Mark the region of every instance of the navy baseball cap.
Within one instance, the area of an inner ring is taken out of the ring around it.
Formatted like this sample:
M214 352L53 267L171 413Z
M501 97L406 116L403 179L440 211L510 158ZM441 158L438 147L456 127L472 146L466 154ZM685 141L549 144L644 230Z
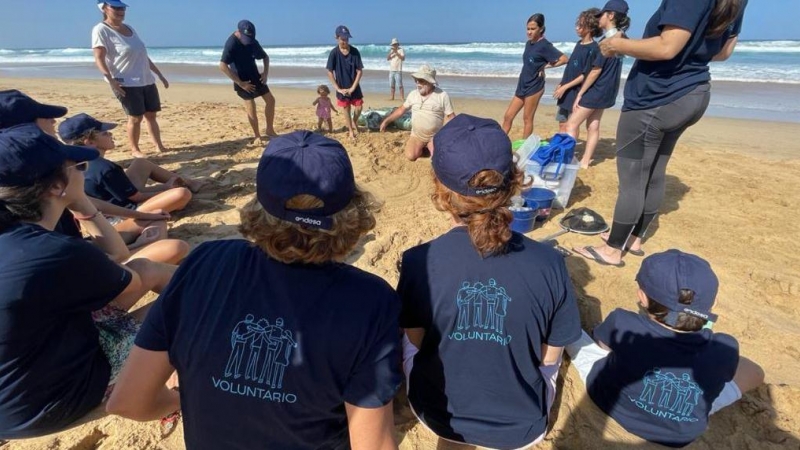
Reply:
M713 322L717 320L717 316L711 312L718 290L719 282L709 263L698 256L672 249L664 252L651 255L645 258L636 277L637 282L646 295L673 312L678 313L684 313ZM679 304L680 289L690 289L695 293L693 301L690 305Z
M121 1L117 0L98 0L97 5L101 11L103 7L106 3L107 4L112 7L119 8L126 8L130 6L126 4Z
M609 0L600 12L596 14L596 18L600 16L605 12L616 12L624 14L628 14L629 8L628 3L624 0Z
M502 174L507 182L513 164L511 143L507 135L496 121L460 113L434 135L434 150L432 160L432 165L437 178L452 191L468 196L481 196L494 194L504 186L481 186L473 188L468 183L478 173L485 170L494 170Z
M0 130L0 186L18 187L31 186L37 181L53 172L60 167L68 160L79 162L94 160L99 156L99 152L93 148L66 145L44 132L36 124L28 123Z
M344 25L339 25L336 29L335 33L336 37L341 37L349 39L353 37L352 36L348 28Z
M302 130L272 138L265 149L258 166L256 178L256 189L258 201L268 213L280 219L293 223L314 228L331 229L334 224L331 216L345 208L351 201L356 190L353 168L345 148L337 141L312 132ZM301 194L311 195L321 200L325 206L309 210L291 210L286 208L287 201Z
M107 131L116 128L117 124L101 122L85 113L82 113L75 116L68 118L59 124L58 129L59 136L65 141L73 141L80 138L85 133L92 130L99 131Z
M245 45L250 45L254 41L256 34L255 27L253 23L247 20L242 20L238 23L237 27L240 34L240 41Z
M66 107L50 105L40 103L23 93L17 90L5 90L0 92L0 129L6 128L25 123L33 123L37 118L52 119L64 116L68 111Z

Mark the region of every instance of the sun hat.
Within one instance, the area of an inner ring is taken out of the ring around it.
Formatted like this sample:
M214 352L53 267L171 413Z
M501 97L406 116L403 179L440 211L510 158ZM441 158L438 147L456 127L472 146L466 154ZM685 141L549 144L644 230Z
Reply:
M666 320L667 324L673 325L677 318L677 313L684 313L713 322L718 318L711 312L718 290L719 282L709 263L696 255L685 253L679 250L672 249L664 252L653 254L644 259L641 267L636 277L639 286L646 295L671 311ZM694 292L694 299L690 305L679 304L680 290L689 289Z
M67 114L68 109L66 107L50 105L40 103L23 93L17 90L5 90L0 92L0 129L7 128L20 124L33 122L39 118L52 119L61 117Z
M90 161L95 159L100 155L97 150L88 147L65 145L43 131L34 123L27 123L0 130L0 186L15 187L31 186L43 177L47 176L63 165L68 160L78 162Z
M245 45L250 45L255 40L256 34L256 30L254 24L248 20L242 20L238 22L237 28L240 34L240 41Z
M92 130L99 131L107 131L116 128L117 124L102 122L84 113L82 113L66 119L59 124L58 129L59 136L65 141L73 141L80 138L85 133Z
M352 36L348 28L344 25L340 25L336 28L335 32L335 36L349 39L353 37Z
M433 84L437 84L436 77L436 70L427 64L423 64L417 71L411 74L412 78L417 79L421 79L429 83Z
M624 14L628 14L629 8L628 3L624 0L609 0L605 5L602 10L594 15L599 18L603 13L608 12L615 12Z
M257 199L264 209L273 216L292 223L313 228L331 229L333 225L332 216L346 207L352 199L356 189L353 169L345 148L337 141L318 134L302 130L272 138L263 153L257 169L256 180ZM290 210L285 205L291 199L302 194L314 196L323 202L323 207L308 210Z
M392 38L390 45L394 46L395 45L399 45L399 42L397 38Z
M104 5L107 4L110 6L120 8L118 7L122 7L126 8L130 6L126 4L121 1L117 0L98 0L97 4L98 8L102 11Z
M485 170L494 170L502 174L506 183L513 165L511 143L507 135L496 121L464 114L460 114L451 120L434 135L434 151L432 157L432 165L438 180L451 190L466 196L478 196L491 195L502 189L503 185L471 187L469 183L475 175Z

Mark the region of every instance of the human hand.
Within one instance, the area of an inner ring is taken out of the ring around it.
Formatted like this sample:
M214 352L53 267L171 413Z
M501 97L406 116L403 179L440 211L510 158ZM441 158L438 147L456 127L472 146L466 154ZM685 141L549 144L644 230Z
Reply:
M616 45L621 37L623 33L619 33L609 38L603 39L599 44L600 50L603 56L608 57L612 57L617 56L618 49Z
M582 98L582 94L578 94L574 102L573 108L573 112L575 112L580 108L579 104Z
M170 85L167 79L162 75L159 76L161 81L164 86L165 89L168 89Z
M385 132L386 129L388 125L388 121L386 120L385 120L381 122L379 130L381 132Z
M260 80L262 84L266 84L267 82L267 73L265 72L261 74L260 79Z
M140 220L153 221L165 221L171 218L170 214L159 209L154 211L150 213L142 212L138 214L136 218Z
M125 92L120 83L116 80L112 78L112 79L109 80L109 84L113 93L118 97L125 97Z
M565 89L563 89L562 85L559 84L555 90L553 96L554 99L559 99L564 95Z
M242 89L249 93L254 93L256 89L252 82L246 81L242 81L238 83L237 83Z

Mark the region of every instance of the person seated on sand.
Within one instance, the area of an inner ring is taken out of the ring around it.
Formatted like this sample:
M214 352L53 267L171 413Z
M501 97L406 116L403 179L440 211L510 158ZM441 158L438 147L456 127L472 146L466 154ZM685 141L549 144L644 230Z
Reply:
M432 138L441 127L455 116L454 109L448 94L440 89L437 85L435 69L427 65L422 65L419 70L411 75L416 85L416 90L410 92L403 105L395 110L383 120L380 126L380 132L385 131L388 125L402 116L407 110L411 108L411 133L406 144L405 155L411 162L428 153L433 153Z
M157 210L169 213L184 208L192 198L192 193L198 191L204 184L200 181L191 179L166 170L144 158L135 158L126 170L104 157L107 151L116 148L113 136L109 130L116 128L115 124L101 122L87 114L79 114L64 121L58 126L59 134L64 141L97 149L100 153L100 158L90 164L86 174L86 183L85 187L87 195L104 200L125 208L152 212ZM152 179L156 184L147 186Z
M434 136L436 150L432 157L435 187L432 198L436 209L449 214L454 228L436 239L410 249L403 254L397 291L402 301L400 324L405 330L403 363L408 385L408 398L414 412L423 424L445 440L491 448L525 448L543 440L549 422L548 414L555 397L556 382L563 347L579 339L581 331L576 298L563 257L554 249L511 231L511 199L523 186L523 174L513 162L510 139L497 122L460 113Z
M141 309L129 317L126 312L149 291L159 292L168 284L175 267L137 258L123 265L112 261L99 249L83 240L65 236L53 230L65 209L70 208L89 234L111 240L112 245L123 248L124 243L83 192L83 175L87 162L100 156L96 150L65 145L30 123L0 130L0 284L0 321L2 328L0 343L0 439L17 439L33 437L60 431L99 405L122 365L136 330L135 320ZM118 326L125 319L125 327Z
M307 449L395 450L392 400L401 382L398 319L400 305L394 290L382 279L343 262L367 232L375 227L374 199L356 186L352 165L341 143L305 130L271 138L261 158L256 175L256 196L241 211L241 233L250 240L205 241L185 259L167 290L156 301L138 335L134 348L107 405L108 412L139 421L153 420L180 407L185 421L184 433L186 448L240 448ZM171 391L162 385L175 369L181 381L180 392Z
M733 336L711 332L711 325L718 319L711 311L715 303L719 282L709 263L699 257L675 249L646 257L636 277L639 313L616 308L594 331L594 340L584 332L580 341L568 346L566 350L595 404L628 431L646 440L670 447L683 447L701 436L708 426L709 416L740 399L743 393L756 388L764 382L764 372L760 366L739 354L739 344Z
M139 257L146 257L154 261L175 263L188 252L188 247L174 240L158 244L151 248L148 244L165 238L169 214L158 210L151 212L139 211L121 207L101 200L89 197L92 203L103 215L123 218L114 227L121 232L129 250L139 250L135 255ZM43 104L17 90L0 91L0 129L26 123L35 123L39 128L50 136L57 137L55 127L57 118L63 117L68 112L67 107ZM54 230L74 237L81 237L80 227L69 209L65 209L63 214ZM123 261L132 256L129 251L108 254L115 261ZM147 252L140 254L144 247L149 247Z

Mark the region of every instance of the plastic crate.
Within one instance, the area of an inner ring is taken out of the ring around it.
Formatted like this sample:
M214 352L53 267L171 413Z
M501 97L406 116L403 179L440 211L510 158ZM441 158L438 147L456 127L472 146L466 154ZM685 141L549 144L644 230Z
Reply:
M540 165L533 161L527 161L525 168L526 179L533 179L533 183L532 187L540 187L547 188L554 191L556 195L553 206L558 208L565 209L568 204L570 196L576 180L580 165L577 159L573 158L572 164L562 164L560 169L558 169L558 164L548 164L542 173Z

